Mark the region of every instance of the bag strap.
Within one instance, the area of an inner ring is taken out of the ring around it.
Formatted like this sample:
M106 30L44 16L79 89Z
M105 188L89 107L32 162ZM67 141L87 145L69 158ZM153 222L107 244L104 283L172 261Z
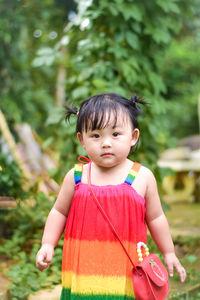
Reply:
M137 270L136 267L125 246L121 240L115 229L113 225L106 214L104 210L99 202L92 189L91 182L91 161L89 164L88 181L88 186L91 193L97 205L105 220L106 220L110 227L113 233L120 243L124 251L127 256L133 267L133 268Z

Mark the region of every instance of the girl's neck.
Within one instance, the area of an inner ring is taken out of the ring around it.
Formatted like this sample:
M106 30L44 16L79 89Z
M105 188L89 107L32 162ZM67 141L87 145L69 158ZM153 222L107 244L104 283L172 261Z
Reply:
M93 184L98 185L117 184L123 183L127 176L132 166L133 162L128 159L126 159L126 160L112 167L107 168L98 165L93 162L91 164L91 180Z

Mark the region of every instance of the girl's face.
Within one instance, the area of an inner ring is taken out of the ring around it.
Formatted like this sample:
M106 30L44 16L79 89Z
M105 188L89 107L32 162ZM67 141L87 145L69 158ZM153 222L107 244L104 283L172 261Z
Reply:
M101 129L91 130L89 129L87 132L83 131L82 133L78 132L77 136L80 142L86 151L87 155L93 162L99 166L104 167L112 167L121 163L124 162L129 154L131 147L137 143L139 136L139 129L133 129L129 117L122 112L118 116L116 123L112 114L106 127Z

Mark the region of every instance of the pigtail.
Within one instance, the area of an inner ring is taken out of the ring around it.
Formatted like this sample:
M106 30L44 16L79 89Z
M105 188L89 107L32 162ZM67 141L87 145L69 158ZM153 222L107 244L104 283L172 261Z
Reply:
M136 103L144 105L149 104L149 103L138 97L136 96L138 95L132 95L130 99L130 101L135 110L136 115L140 114L142 110L140 106L136 105L138 104Z
M69 120L72 114L77 115L78 117L79 110L75 107L70 107L66 105L65 108L66 109L65 116L66 120Z

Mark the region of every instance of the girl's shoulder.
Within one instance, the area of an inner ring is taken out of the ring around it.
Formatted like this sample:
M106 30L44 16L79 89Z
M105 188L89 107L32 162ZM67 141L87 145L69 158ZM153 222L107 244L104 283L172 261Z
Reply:
M69 183L73 184L74 187L79 181L86 176L87 172L88 165L83 165L85 164L76 163L73 168L68 171L65 176L63 182Z
M139 191L141 195L146 198L148 194L150 189L151 189L151 186L154 186L155 188L156 182L153 172L148 168L142 165L141 166L139 170L135 179L135 181L133 184L138 191Z
M63 178L63 183L67 183L67 184L71 183L71 184L75 185L74 175L75 167L74 167L68 171L65 175L64 180Z
M148 168L143 165L141 165L140 172L144 175L148 177L146 178L150 178L155 176L154 175L152 171Z
M148 168L142 165L138 173L138 176L140 173L140 175L143 179L145 182L147 186L153 184L151 183L155 183L156 181L155 177L152 171Z

